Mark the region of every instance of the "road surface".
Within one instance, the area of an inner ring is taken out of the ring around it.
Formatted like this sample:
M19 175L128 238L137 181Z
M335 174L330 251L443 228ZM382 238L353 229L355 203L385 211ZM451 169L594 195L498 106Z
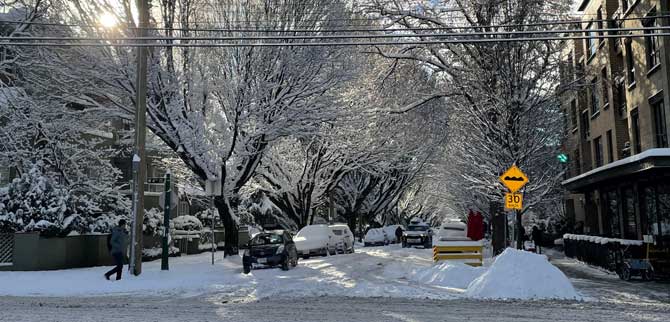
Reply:
M303 298L281 298L247 302L237 302L233 298L222 299L215 296L181 298L116 296L112 297L64 298L20 298L0 297L1 314L0 321L78 322L145 321L167 322L206 321L256 322L297 321L364 321L368 322L385 321L407 322L412 321L489 321L493 322L566 321L595 322L670 321L670 311L668 306L650 305L638 305L604 302L569 302L547 301L532 302L514 301L510 302L492 301L483 302L468 300L432 300L373 298L315 297Z

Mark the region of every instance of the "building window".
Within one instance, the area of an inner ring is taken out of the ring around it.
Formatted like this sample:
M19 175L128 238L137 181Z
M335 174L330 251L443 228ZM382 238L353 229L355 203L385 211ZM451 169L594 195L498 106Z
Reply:
M568 59L566 69L567 69L567 73L570 81L572 81L575 79L574 68L574 54L575 53L571 52Z
M635 67L631 41L630 39L626 39L625 42L626 67L626 72L628 84L630 86L634 84L636 80L635 79Z
M610 237L621 238L621 225L618 206L619 206L618 201L617 194L616 190L612 190L605 193L605 200L608 228Z
M613 145L612 138L612 131L610 130L608 130L606 134L607 143L608 163L610 163L614 161Z
M595 162L595 167L599 167L603 165L603 153L602 138L599 136L593 140L593 151Z
M603 107L604 109L608 107L609 105L609 93L608 89L609 87L608 85L607 68L603 68L601 72L601 81L603 100Z
M643 190L644 195L642 199L644 202L644 207L641 209L645 212L646 224L643 228L643 234L666 238L670 237L670 184L661 184L646 186Z
M624 229L624 238L629 239L638 239L637 230L637 221L635 207L635 197L632 187L623 189Z
M668 147L668 139L666 123L666 116L664 104L663 99L651 104L652 111L654 120L655 148L664 148Z
M597 78L595 78L591 81L591 85L589 89L591 101L591 112L592 116L597 115L600 110L600 102L598 90L598 82Z
M570 111L570 113L572 128L574 130L578 128L577 117L577 111L576 100L573 99L571 102Z
M660 64L660 53L659 36L652 36L658 32L655 30L645 30L645 47L646 51L647 67L649 71L650 71ZM652 28L657 27L656 11L654 8L647 16L647 17L643 22L643 26L646 28Z
M638 110L636 107L631 113L630 117L631 121L631 126L633 137L633 154L636 154L641 152L640 132L639 123L639 117Z
M586 40L586 47L588 51L588 55L589 59L594 56L597 50L598 46L597 37L597 33L593 30L595 30L595 26L593 23L589 23L586 29L587 30L586 35L588 37Z
M585 141L590 135L590 128L588 111L584 110L582 113L581 117L581 121L582 137Z
M574 155L573 166L575 170L575 175L577 175L581 174L581 161L580 154L578 149L575 149L573 155Z

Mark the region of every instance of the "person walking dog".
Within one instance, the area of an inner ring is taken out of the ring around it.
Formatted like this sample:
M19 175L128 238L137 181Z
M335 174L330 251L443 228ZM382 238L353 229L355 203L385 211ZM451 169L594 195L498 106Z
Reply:
M115 267L109 271L104 275L107 280L110 280L110 275L116 274L116 280L120 280L122 275L124 258L125 258L124 249L125 251L126 245L127 235L125 230L126 226L126 219L122 219L118 222L118 226L113 228L111 232L110 236L108 240L108 248L112 257L114 258Z

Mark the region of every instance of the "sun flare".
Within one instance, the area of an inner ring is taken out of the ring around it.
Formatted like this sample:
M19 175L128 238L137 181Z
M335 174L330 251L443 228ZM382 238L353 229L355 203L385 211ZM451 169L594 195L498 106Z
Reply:
M117 24L117 20L115 16L109 13L105 13L99 17L99 22L103 27L108 28L112 28L116 26Z

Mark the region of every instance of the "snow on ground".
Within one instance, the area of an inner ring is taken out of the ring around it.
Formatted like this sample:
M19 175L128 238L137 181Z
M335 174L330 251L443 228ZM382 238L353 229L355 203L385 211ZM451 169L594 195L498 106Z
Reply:
M313 258L299 261L299 266L288 271L283 271L277 268L253 270L249 276L241 273L241 258L237 256L223 259L221 253L216 253L215 266L210 264L211 254L205 253L198 255L170 258L170 271L160 271L160 260L144 263L142 276L136 277L125 273L122 281L107 281L102 276L109 267L104 267L38 272L0 272L0 295L25 296L63 296L136 295L173 295L182 296L211 295L221 298L239 298L251 300L289 296L294 297L326 296L455 299L464 297L471 281L486 275L486 268L472 268L459 263L432 265L432 249L404 249L397 245L382 247L358 248L355 254ZM528 290L532 298L541 297L552 298L551 294L539 294ZM525 283L527 287L533 288L537 285ZM551 274L544 274L548 279L555 276ZM570 297L559 292L560 298ZM500 272L507 274L506 266ZM506 298L518 297L505 294Z

